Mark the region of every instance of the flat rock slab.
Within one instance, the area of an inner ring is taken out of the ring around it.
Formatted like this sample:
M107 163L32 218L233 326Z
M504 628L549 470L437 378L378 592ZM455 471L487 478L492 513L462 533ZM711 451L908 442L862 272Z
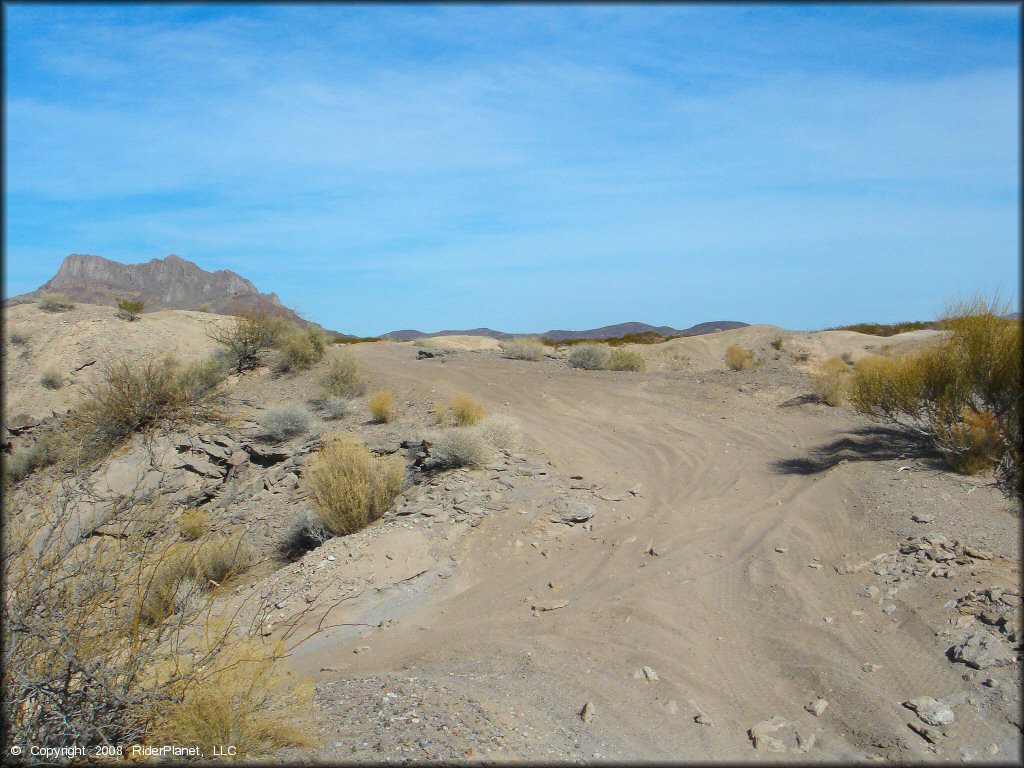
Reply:
M963 663L972 668L981 669L1012 664L1016 661L1016 657L1006 645L995 636L986 630L978 630L966 638L963 642L951 648L951 656L953 661Z

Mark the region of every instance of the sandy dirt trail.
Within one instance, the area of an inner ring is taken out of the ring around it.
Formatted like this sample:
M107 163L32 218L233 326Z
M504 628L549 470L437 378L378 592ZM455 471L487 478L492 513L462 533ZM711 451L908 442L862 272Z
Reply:
M600 482L626 498L600 507L591 531L550 525L546 534L513 515L492 515L462 541L457 574L375 640L373 652L352 658L353 639L319 642L295 657L300 667L345 657L348 675L412 674L443 677L495 713L511 713L536 742L519 757L710 760L759 759L746 732L755 723L779 714L817 742L807 759L840 759L898 749L906 741L908 714L899 703L919 695L943 696L966 688L958 669L944 661L932 628L906 609L885 615L875 603L857 596L865 580L838 574L833 567L847 555L864 559L893 546L869 526L860 491L872 480L870 466L845 464L815 475L786 474L774 468L774 462L803 455L857 423L857 416L837 409L778 408L793 393L781 388L748 394L724 384L678 374L640 375L576 371L502 359L492 354L461 354L445 360L415 361L406 346L389 344L360 347L360 361L399 394L417 392L441 399L463 391L522 420L529 450L544 456L558 474ZM962 724L982 740L994 726L965 711ZM819 719L802 707L820 696L831 704ZM588 700L598 714L587 724L576 715ZM534 616L532 603L566 605ZM692 719L700 709L714 725L699 725ZM644 665L656 671L656 682L638 672ZM638 483L638 497L623 492Z

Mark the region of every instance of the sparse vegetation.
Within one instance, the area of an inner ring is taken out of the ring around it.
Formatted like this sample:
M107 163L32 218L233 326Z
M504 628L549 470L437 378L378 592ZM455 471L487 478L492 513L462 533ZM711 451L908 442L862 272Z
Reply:
M59 312L73 310L76 306L68 300L63 293L53 293L47 293L42 295L39 302L39 308L44 311L51 312Z
M443 424L447 421L449 410L447 405L438 401L432 406L431 413L432 417L435 424L439 425Z
M46 369L40 377L40 384L45 388L51 390L56 390L61 388L64 383L64 378L62 374L54 369Z
M355 358L350 353L344 353L330 363L320 382L325 393L330 396L345 398L351 398L363 395L364 387L360 377L358 365Z
M367 405L374 419L378 423L384 423L389 421L393 418L394 406L394 398L393 393L389 390L383 390L374 393L367 398Z
M849 366L841 357L834 356L822 362L812 374L812 379L814 391L818 398L832 406L842 405L846 398L846 391L851 374Z
M20 346L24 346L28 344L30 340L30 336L27 332L15 330L9 334L9 342L13 345Z
M608 370L617 371L626 371L641 372L645 370L646 366L645 359L637 352L632 350L616 349L611 352L606 366Z
M342 436L331 436L311 463L307 475L307 483L315 511L326 529L335 535L347 535L363 528L381 516L389 507L402 488L404 477L404 463L399 455L377 457L361 442Z
M382 341L382 337L359 337L337 336L332 339L332 343L337 344L347 344L368 343Z
M462 427L475 425L488 414L483 404L467 395L462 394L452 397L450 411L456 425Z
M211 313L212 309L209 303L204 302L197 306L197 311L205 313Z
M188 423L198 421L218 421L222 419L216 392L202 363L184 368L175 358L168 356L158 360L121 360L106 365L98 383L86 388L85 395L65 421L65 432L71 453L69 458L88 463L100 459L133 434L163 423Z
M265 358L274 345L282 329L281 319L265 312L246 310L235 316L227 325L212 323L208 326L207 335L213 340L222 345L232 368L238 373L256 368L263 364Z
M462 427L443 430L431 441L430 456L439 468L456 468L466 466L478 466L487 462L492 454L492 450L479 429L475 427Z
M266 438L273 441L280 441L308 432L312 418L310 412L304 407L297 403L286 403L268 409L259 419L259 423Z
M569 366L576 369L595 370L605 369L610 355L608 349L591 344L584 344L573 348L569 356L568 361Z
M320 400L320 406L324 418L330 420L335 420L343 418L352 411L352 405L350 401L344 398L330 395Z
M945 456L950 466L959 471L977 471L996 463L998 475L1007 486L1021 488L1020 440L1021 394L1021 322L1002 318L1008 309L997 301L977 298L951 306L940 322L950 334L927 348L891 358L871 356L858 360L851 383L851 401L859 410L875 418L899 424L931 440Z
M295 517L277 546L278 553L287 559L292 560L300 558L303 554L316 548L331 538L332 534L326 529L323 522L317 514L307 509L301 509Z
M518 419L504 414L493 414L484 419L476 426L486 443L502 450L511 452L517 449L520 441L522 429Z
M735 371L744 370L750 368L753 362L753 355L751 351L739 345L733 344L726 349L725 357L725 361L728 368Z
M771 347L772 347L776 350L781 350L783 344L783 340L781 336L774 338L770 343Z
M535 361L539 360L544 354L544 345L538 340L534 338L517 338L506 341L502 344L503 356L512 359Z
M301 327L293 323L282 323L273 343L276 348L273 364L274 371L284 373L307 370L324 358L327 343L324 331L316 326Z
M209 516L202 510L198 508L189 508L184 511L179 518L178 524L181 535L184 539L191 541L197 540L208 532L210 525Z
M126 299L120 299L117 303L117 316L122 319L126 320L130 322L138 319L144 307L143 301L137 301Z
M35 470L55 463L61 456L61 444L60 435L49 429L42 434L34 441L23 447L14 449L10 454L3 455L4 474L8 481L19 481L30 475Z
M846 330L865 334L885 337L916 330L933 329L943 329L942 320L938 321L911 321L887 324L877 323L862 323L828 328L824 330Z

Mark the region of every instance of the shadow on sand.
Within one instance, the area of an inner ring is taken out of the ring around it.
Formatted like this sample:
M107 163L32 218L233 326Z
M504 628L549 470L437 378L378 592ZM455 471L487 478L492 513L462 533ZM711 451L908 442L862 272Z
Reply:
M866 461L879 461L895 459L921 459L929 468L940 468L944 466L942 456L927 439L911 431L893 427L873 425L849 431L847 435L812 450L807 456L773 461L772 468L776 473L810 475L825 471L845 460L849 462Z

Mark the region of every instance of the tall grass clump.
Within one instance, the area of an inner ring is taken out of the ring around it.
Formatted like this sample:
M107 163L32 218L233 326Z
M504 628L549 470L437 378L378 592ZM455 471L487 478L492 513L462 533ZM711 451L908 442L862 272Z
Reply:
M315 511L326 529L334 535L346 535L362 529L381 516L389 507L402 488L404 479L404 463L398 454L378 458L362 443L348 437L332 436L325 443L309 466L306 481Z
M74 407L64 423L66 438L75 458L88 463L103 457L134 434L164 423L193 423L199 421L217 421L223 418L219 405L216 388L202 364L184 367L171 355L158 360L119 360L104 366L99 382L86 388L84 398Z
M198 539L208 533L210 525L209 517L203 510L196 508L191 508L184 511L179 518L178 525L181 536L188 541L193 541Z
M539 360L544 354L544 344L535 338L517 338L506 341L502 344L503 356L512 359L535 361Z
M39 308L44 311L51 312L57 312L68 311L74 309L75 305L69 301L63 293L45 293L40 297Z
M371 413L375 422L380 423L385 423L391 420L394 414L394 398L393 393L389 390L382 390L370 395L367 400L367 406Z
M626 371L641 372L645 370L646 366L644 358L636 351L623 349L616 349L611 352L606 365L608 370L617 371Z
M488 414L483 404L469 396L463 394L452 397L450 409L451 414L457 426L471 426L476 424Z
M120 299L117 303L117 317L131 322L139 319L139 317L144 307L143 301L137 301L126 299Z
M851 374L850 367L841 356L833 356L819 364L811 376L814 392L818 398L832 406L841 406L846 398L846 391Z
M326 371L320 380L321 387L326 395L342 398L353 398L362 395L365 389L360 376L358 365L355 358L351 355L346 353L339 356L330 363Z
M262 414L259 421L264 437L273 441L280 441L308 432L312 418L309 411L298 403L285 403L271 408Z
M753 353L749 350L739 345L733 344L726 349L725 356L725 361L728 368L735 371L745 370L752 366L753 358Z
M583 344L573 348L568 358L568 363L571 368L590 370L599 370L605 368L609 358L609 352L606 348L591 344Z
M1021 321L1003 318L1009 308L997 299L977 297L951 305L939 322L948 334L931 346L891 358L872 356L858 360L850 385L850 400L859 411L880 420L894 423L921 434L941 451L952 469L962 472L976 472L995 466L997 476L1007 487L1021 488Z

